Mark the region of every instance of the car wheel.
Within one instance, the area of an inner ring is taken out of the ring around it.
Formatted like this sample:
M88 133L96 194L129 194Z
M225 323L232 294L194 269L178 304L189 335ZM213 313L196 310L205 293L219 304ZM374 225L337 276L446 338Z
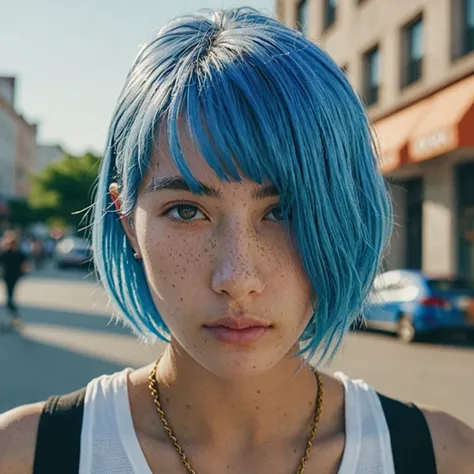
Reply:
M408 314L403 314L398 318L397 331L397 335L400 340L406 343L412 342L416 340L416 332L413 323L412 319Z

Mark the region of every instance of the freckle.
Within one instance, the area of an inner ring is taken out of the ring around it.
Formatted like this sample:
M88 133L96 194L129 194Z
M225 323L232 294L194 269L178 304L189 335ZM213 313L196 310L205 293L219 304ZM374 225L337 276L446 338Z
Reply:
M259 410L261 408L258 406L256 406L256 410Z
M293 451L295 453L297 453L297 449L295 447Z
M170 398L168 397L165 398L165 399L168 404L170 402Z
M262 392L259 390L257 390L257 394L260 394Z
M189 411L191 408L192 407L188 404L187 403L186 407Z
M183 297L180 297L180 301L183 302L184 301Z
M176 287L175 284L172 284L172 287L175 288Z
M288 415L288 413L284 413L284 416L287 417Z

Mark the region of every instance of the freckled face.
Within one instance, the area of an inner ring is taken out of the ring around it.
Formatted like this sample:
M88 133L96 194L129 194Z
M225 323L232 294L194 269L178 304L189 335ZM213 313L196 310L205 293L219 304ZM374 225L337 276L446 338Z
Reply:
M175 189L149 189L152 182L158 187L165 187L163 183L181 176L164 149L152 157L150 170L141 187L134 216L136 237L155 304L171 333L173 344L177 344L206 369L219 376L255 375L268 370L280 361L295 346L311 315L310 285L297 253L281 220L278 195L255 196L264 186L248 180L238 183L221 182L199 153L187 146L187 160L195 178L213 191L208 195L197 195L185 190ZM254 337L237 336L236 341L228 331L210 330L208 326L226 317L234 321L248 319L259 321L269 326L261 335L254 333Z

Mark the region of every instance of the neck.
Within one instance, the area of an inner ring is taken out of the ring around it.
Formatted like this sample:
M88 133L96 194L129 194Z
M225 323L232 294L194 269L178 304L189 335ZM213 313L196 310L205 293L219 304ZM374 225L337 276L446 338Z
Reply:
M209 372L183 351L177 350L172 343L159 362L156 374L159 386L160 400L167 419L182 444L200 444L204 443L214 446L230 445L237 446L256 446L285 439L306 439L313 420L317 390L317 383L313 370L299 357L290 354L269 371L259 376L244 377L234 380L221 378Z

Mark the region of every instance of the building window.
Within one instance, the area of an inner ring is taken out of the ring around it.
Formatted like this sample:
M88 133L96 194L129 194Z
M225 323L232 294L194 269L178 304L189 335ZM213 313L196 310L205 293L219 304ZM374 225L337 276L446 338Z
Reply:
M364 86L364 97L367 105L371 105L377 102L379 98L380 76L380 58L379 47L377 46L367 52L364 56L364 78L363 82Z
M324 5L325 12L324 13L324 28L326 29L330 27L335 21L336 18L337 0L325 0Z
M309 25L309 0L301 0L298 5L297 10L297 29L305 35L309 34L308 33Z
M422 75L422 70L424 50L423 29L423 19L420 17L405 27L402 32L402 50L403 54L402 61L402 87L407 86L419 80Z
M452 44L451 46L453 59L461 57L474 51L474 0L452 0L451 9L451 38Z
M462 28L462 56L474 50L474 0L463 0L463 13L462 17L463 21Z

